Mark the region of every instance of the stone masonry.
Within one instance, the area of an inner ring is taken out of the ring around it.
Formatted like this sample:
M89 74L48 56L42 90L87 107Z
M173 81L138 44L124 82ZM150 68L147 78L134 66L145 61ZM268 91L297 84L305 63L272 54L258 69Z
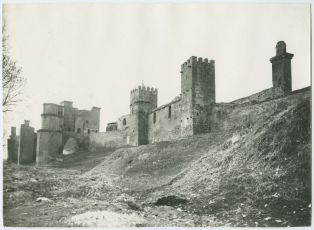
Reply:
M85 110L79 110L73 107L73 103L69 101L62 101L60 105L52 103L45 103L43 107L42 122L41 128L38 132L37 138L36 159L36 163L39 165L43 165L48 164L60 156L62 156L63 147L71 136L72 137L76 138L78 143L84 145L84 144L88 145L89 135L92 133L99 133L100 112L100 108L96 107L92 107L91 111Z
M11 127L11 134L9 138L7 143L8 145L8 161L10 162L17 163L18 161L18 156L19 140L19 136L16 135L16 127Z
M63 147L70 137L76 139L80 147L90 147L94 149L98 147L118 147L130 145L135 146L157 142L173 140L197 134L210 132L219 128L216 121L228 115L229 108L240 104L265 101L291 93L292 89L291 62L293 54L286 52L286 45L284 41L279 41L276 46L276 55L270 59L272 66L272 87L250 96L228 103L216 103L215 84L215 61L193 56L181 65L181 93L167 104L158 107L158 90L150 87L140 86L130 91L130 113L119 117L116 122L107 123L106 132L99 132L100 120L100 108L94 107L90 110L79 110L73 107L73 103L69 101L64 101L59 104L45 103L43 108L41 129L37 133L36 162L40 165L48 164L62 154ZM33 128L29 127L28 121L21 128L20 137L16 136L16 129L12 127L11 135L8 141L9 160L15 162L26 163L34 161L33 148L35 141Z
M36 153L35 149L36 143L36 133L34 132L34 128L30 126L30 121L26 120L25 119L24 124L21 124L20 129L20 134L18 137L16 134L16 129L15 127L11 127L11 134L9 139L8 140L8 160L9 162L13 162L19 164L25 164L34 163L36 158Z
M130 114L124 115L119 118L117 122L107 124L106 134L95 134L91 136L91 141L93 145L102 146L106 146L109 139L112 147L113 142L116 146L131 145L139 145L163 141L173 140L192 135L209 132L214 129L215 124L214 119L225 113L223 103L216 103L215 92L215 61L193 56L181 65L181 94L165 105L157 107L158 93L157 89L141 86L131 91L130 96ZM272 71L273 87L243 99L238 100L232 104L253 100L258 101L266 100L284 95L290 93L292 89L291 82L291 60L294 54L286 53L286 43L280 40L276 46L276 55L270 59L272 66Z

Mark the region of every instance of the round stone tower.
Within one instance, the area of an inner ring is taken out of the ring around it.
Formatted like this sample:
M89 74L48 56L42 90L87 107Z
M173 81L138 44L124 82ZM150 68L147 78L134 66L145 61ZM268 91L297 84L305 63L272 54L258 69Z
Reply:
M143 112L147 113L153 110L153 109L157 107L157 97L158 93L157 89L152 88L143 86L138 86L138 88L134 89L130 92L130 114L135 114L138 112Z
M139 86L138 88L132 90L130 94L130 114L134 117L133 124L136 131L132 136L135 141L136 145L148 144L148 118L149 114L153 109L157 107L157 96L158 92L157 89L152 88L143 86Z
M62 130L63 122L63 107L59 105L51 103L44 103L43 113L41 114L42 120L42 122L41 129L55 131L60 131Z
M50 161L55 160L58 154L60 154L62 150L62 139L63 117L63 106L51 103L45 103L43 107L42 122L41 129L37 133L36 159L37 165L42 165L49 164Z

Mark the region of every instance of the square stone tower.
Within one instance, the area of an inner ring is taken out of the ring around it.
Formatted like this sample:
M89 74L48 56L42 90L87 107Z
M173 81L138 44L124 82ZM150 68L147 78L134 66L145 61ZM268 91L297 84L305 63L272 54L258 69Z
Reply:
M211 106L215 103L215 64L214 60L203 59L193 56L181 65L181 135L183 136L209 132L210 131L209 116L209 110Z

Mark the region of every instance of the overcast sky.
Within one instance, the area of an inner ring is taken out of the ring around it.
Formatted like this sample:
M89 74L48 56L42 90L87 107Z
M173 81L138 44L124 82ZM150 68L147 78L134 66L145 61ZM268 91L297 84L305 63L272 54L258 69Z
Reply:
M305 87L310 85L310 5L291 4L116 4L12 4L4 6L3 15L6 21L11 55L23 69L23 76L27 79L22 102L16 107L14 112L5 114L4 129L13 125L19 127L24 119L29 119L36 129L40 128L43 102L59 103L63 100L73 101L75 107L82 109L89 109L93 106L101 107L101 130L105 129L106 123L116 121L119 116L129 113L129 92L143 81L145 85L158 88L158 105L165 104L180 94L180 65L192 55L216 60L216 97L218 102L228 102L271 87L272 82L270 58L275 55L275 46L278 40L284 40L287 44L287 51L295 54L292 63L292 80L293 90Z

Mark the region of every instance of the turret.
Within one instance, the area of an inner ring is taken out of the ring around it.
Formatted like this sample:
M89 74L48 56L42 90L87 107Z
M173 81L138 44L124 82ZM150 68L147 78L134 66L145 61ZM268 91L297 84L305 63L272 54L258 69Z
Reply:
M152 88L143 86L137 86L139 87L132 90L131 89L130 96L130 114L134 114L138 112L145 112L147 113L153 110L153 109L157 107L157 97L158 93L157 89Z
M44 103L43 110L43 112L41 116L42 118L42 122L41 129L55 131L61 131L63 126L63 107L60 105L55 104L51 103Z
M279 41L276 46L276 56L273 57L269 60L272 64L272 77L273 87L276 88L280 88L284 94L289 93L292 91L291 73L291 59L292 59L294 55L286 52L286 43L283 41Z
M192 56L185 62L181 66L181 136L186 136L201 133L209 132L210 128L208 118L209 117L207 113L211 105L215 103L215 61L213 60L208 61L207 57L204 59L200 57L199 58Z
M195 104L204 105L216 102L215 101L215 61L213 60L208 61L208 59L199 57L192 56L185 62L181 66L181 95L188 91L192 89L194 97L193 100Z
M38 130L37 135L36 158L36 165L43 165L48 164L51 160L56 158L56 156L62 152L62 139L63 117L63 106L61 105L50 103L44 103L42 116L42 122L41 129Z
M91 110L91 118L94 128L93 126L93 131L96 132L98 132L100 128L100 112L101 108L93 106Z
M63 131L74 132L75 126L75 116L73 108L73 102L69 101L63 101L59 104L62 106L63 106L63 118L64 116L63 123Z

